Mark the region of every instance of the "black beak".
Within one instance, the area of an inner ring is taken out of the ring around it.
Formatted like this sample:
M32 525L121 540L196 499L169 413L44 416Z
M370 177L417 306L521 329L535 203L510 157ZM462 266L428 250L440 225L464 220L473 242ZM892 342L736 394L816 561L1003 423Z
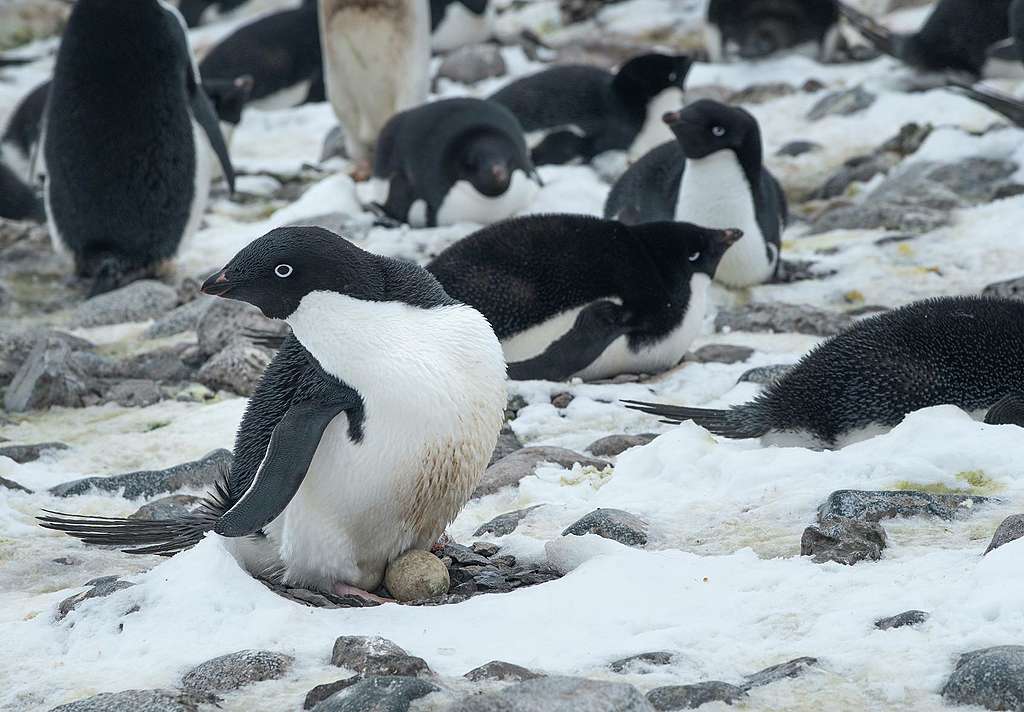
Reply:
M201 292L208 295L224 297L234 285L229 281L226 268L208 278L203 284L201 288Z
M509 172L507 166L504 164L496 164L491 167L492 175L497 185L504 185L508 183L509 179Z
M678 110L680 111L666 112L662 117L662 121L667 125L671 127L677 124L681 121L681 116L682 110Z
M720 238L719 243L723 245L727 249L738 242L742 238L744 234L742 230L735 228L730 228L720 231Z

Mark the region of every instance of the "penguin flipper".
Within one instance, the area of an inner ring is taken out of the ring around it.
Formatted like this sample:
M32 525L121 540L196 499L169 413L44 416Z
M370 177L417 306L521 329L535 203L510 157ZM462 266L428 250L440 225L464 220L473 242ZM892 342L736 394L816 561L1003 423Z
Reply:
M950 75L947 82L948 86L955 89L969 98L982 104L1005 117L1019 127L1024 127L1024 102L980 84L972 84Z
M1024 427L1024 392L1017 391L1005 396L988 410L984 419L985 424L998 425L1004 425L1009 424Z
M1006 61L1021 61L1024 57L1021 52L1022 49L1013 38L1008 38L989 47L986 53L989 58Z
M591 152L591 141L587 138L567 129L553 132L549 134L531 150L531 159L534 165L538 166L547 165L563 165L568 164L574 160L585 157Z
M197 122L203 128L220 163L230 191L234 193L235 175L228 151L213 104L202 86L190 82L189 90L191 111Z
M760 437L768 432L768 428L757 423L745 413L743 406L723 410L676 406L641 401L621 400L628 408L659 417L667 424L678 424L689 420L717 435L733 439L743 439Z
M835 2L841 13L869 43L879 51L890 56L901 59L897 36L868 15L850 6L844 2Z

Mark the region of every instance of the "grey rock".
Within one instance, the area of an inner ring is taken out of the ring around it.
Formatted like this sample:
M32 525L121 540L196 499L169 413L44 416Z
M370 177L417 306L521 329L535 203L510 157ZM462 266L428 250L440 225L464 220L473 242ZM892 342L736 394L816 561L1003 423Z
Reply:
M817 267L817 262L806 260L799 260L783 259L779 262L777 271L771 282L775 284L789 284L801 281L816 279L823 279L836 274L836 270L823 270Z
M145 330L144 337L151 339L162 338L196 330L201 319L217 300L213 297L202 295L197 298L176 308L155 320L153 324Z
M831 336L850 326L854 320L846 314L819 310L809 306L777 303L755 303L732 309L721 309L716 317L715 326L717 331L725 330L755 332L792 332L820 336Z
M88 374L74 362L72 350L67 341L57 337L47 336L39 339L13 378L4 396L4 406L8 412L22 412L33 410L47 409L54 406L83 407L86 398L94 393L94 386Z
M211 700L178 690L162 689L151 689L149 690L127 690L115 693L103 693L87 698L52 708L49 712L146 712L197 712L200 704Z
M113 402L124 407L145 407L156 403L163 399L163 393L159 387L154 381L145 379L129 379L115 384L103 392L101 402Z
M766 385L776 382L794 368L793 364L779 364L775 365L756 367L748 370L743 373L738 380L738 382L749 382L757 384Z
M92 348L92 344L85 340L62 332L37 327L21 328L4 325L0 330L0 386L8 384L21 367L39 341L48 337L66 342L72 351Z
M808 153L820 151L823 147L815 142L803 140L797 140L786 143L775 152L777 156L796 157Z
M1003 520L996 530L990 543L985 552L987 554L1003 545L1024 537L1024 514L1019 514L1010 516Z
M499 434L497 442L488 466L524 447L523 446L507 421L503 426Z
M802 675L810 668L818 664L818 660L813 657L802 657L769 667L744 677L743 689L747 690L757 687L765 686L789 678L794 678Z
M118 289L86 300L76 310L71 319L72 325L76 328L82 328L143 321L154 319L167 313L177 305L178 295L174 288L154 280L140 280Z
M876 491L841 490L831 493L824 503L818 507L819 518L830 515L834 515L871 522L877 522L883 519L898 517L929 516L949 520L960 514L971 511L971 506L988 502L988 498L975 496L951 494L934 494L916 491Z
M897 134L883 143L879 150L883 152L892 152L904 158L917 152L933 131L933 126L929 124L919 124L914 121L901 126Z
M568 407L575 398L573 394L566 392L558 393L552 396L551 403L556 409L564 409Z
M81 495L94 489L107 492L117 492L123 489L123 497L130 499L149 497L188 488L193 489L207 488L225 476L230 470L233 459L231 452L224 449L217 449L199 460L180 464L164 470L150 471L140 471L104 477L90 477L56 485L49 490L52 495L62 497Z
M729 704L745 696L745 691L741 688L731 684L719 681L707 681L694 684L659 687L652 690L648 693L647 698L655 710L671 710L694 709L711 702L720 701Z
M334 693L313 707L314 712L407 712L412 702L431 693L441 691L438 686L420 679L397 676L375 676L363 679Z
M488 558L478 553L471 548L450 541L443 544L437 552L438 557L451 559L456 564L463 566L487 566L491 564Z
M589 513L563 531L562 536L573 535L579 536L589 533L617 541L628 546L644 546L648 540L648 524L638 517L626 511L612 508L600 508Z
M924 623L930 617L928 613L920 610L911 610L893 616L877 620L874 625L877 629L886 630L918 625Z
M797 88L790 84L781 82L762 83L749 86L731 95L726 103L737 104L759 104L797 93Z
M136 584L126 581L119 580L115 575L94 580L85 584L91 586L89 590L64 599L57 606L56 621L61 621L77 608L84 601L108 596L118 591L134 586Z
M18 464L24 464L39 459L44 453L69 449L66 444L59 442L48 442L43 443L20 445L12 445L0 447L0 457L6 457L11 459Z
M134 379L143 379L162 382L177 382L191 379L192 371L183 361L183 354L189 349L188 345L181 345L155 349L138 354L116 363L114 367L114 377Z
M339 691L351 686L364 679L362 675L356 675L351 677L324 684L318 685L310 690L305 697L303 704L303 709L312 709L320 702L330 697Z
M810 196L815 199L830 199L843 195L853 183L865 183L879 174L886 173L899 163L899 157L892 153L883 152L869 155L857 156L846 161Z
M538 678L544 676L518 665L501 661L491 661L468 672L463 676L468 680L475 681L490 680L520 682Z
M254 682L282 678L292 667L294 660L291 656L271 651L251 650L242 650L217 657L200 664L184 675L182 685L188 691L200 693L213 693L234 690Z
M474 84L485 79L504 76L507 72L506 64L501 53L501 48L495 44L486 43L460 47L445 56L437 72L437 77L446 79L463 84Z
M883 528L876 522L857 520L831 514L820 518L819 523L805 529L801 541L801 556L812 556L815 563L835 562L846 565L853 565L864 560L877 560L881 558L881 552L887 544Z
M33 491L12 480L0 477L0 487L10 490L31 494Z
M577 462L585 467L590 465L601 469L610 465L607 461L580 454L563 448L542 446L522 448L496 462L486 470L472 496L480 497L494 493L507 486L517 486L524 477L532 475L537 466L543 463L552 463L567 469Z
M128 517L132 519L147 521L156 521L173 519L188 514L198 506L202 500L200 497L179 494L160 498L146 504Z
M533 506L518 510L502 514L483 524L474 532L474 536L481 536L485 534L492 534L496 536L504 536L514 531L520 523L529 513L544 505L533 505Z
M851 89L829 93L816 103L808 113L806 117L809 121L817 121L826 117L835 115L846 116L854 114L869 108L876 101L877 96L867 91L861 85Z
M245 332L252 331L271 335L286 336L289 328L283 322L267 319L256 308L242 302L222 299L215 299L213 303L199 319L197 330L198 345L203 354L210 356L217 354L233 343L238 342L248 343L244 335Z
M321 152L319 160L323 162L333 157L348 158L345 137L344 127L339 124L328 131L321 148Z
M239 395L248 396L252 395L264 371L272 359L270 352L262 348L241 342L237 342L227 346L204 364L197 374L197 381L214 390L227 390Z
M1013 176L1019 167L1012 161L974 157L970 157L955 163L944 163L933 166L923 174L927 179L941 184L966 201L973 204L988 202L995 198L995 191Z
M947 702L965 705L976 705L993 710L1024 710L1024 646L1006 645L978 650L963 654L957 663L956 668L943 688L942 693Z
M410 677L432 674L424 659L409 655L403 649L392 642L378 636L340 636L335 642L332 653L331 663L336 666L350 669L358 673L369 676L387 676Z
M454 705L448 712L649 712L654 709L633 685L559 676L550 676L526 681L512 685L496 692L470 697Z
M590 444L585 450L598 457L614 457L631 448L646 445L656 438L658 434L650 433L641 434L616 434L603 437Z
M708 344L694 351L688 355L687 359L699 363L720 363L731 364L746 361L755 351L749 347L725 344Z
M622 673L632 668L636 668L643 672L643 668L651 666L663 666L671 664L675 656L674 653L667 651L654 651L634 655L611 662L609 666L613 672Z
M1020 299L1024 299L1024 276L990 284L982 290L982 295L987 296Z

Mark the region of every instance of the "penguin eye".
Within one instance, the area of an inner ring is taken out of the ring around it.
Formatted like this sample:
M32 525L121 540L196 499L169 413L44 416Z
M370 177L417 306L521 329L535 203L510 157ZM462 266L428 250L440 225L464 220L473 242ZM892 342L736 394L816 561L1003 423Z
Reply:
M669 76L669 81L673 83L677 81L678 76L676 72L672 72Z
M725 135L726 131L724 127L716 125L712 127L711 132L715 137L721 137Z
M277 277L281 278L285 278L289 277L293 273L293 269L291 265L285 264L280 264L275 267L274 272Z
M691 254L690 254L688 258L690 262L696 262L701 257L701 253L702 252L698 251Z

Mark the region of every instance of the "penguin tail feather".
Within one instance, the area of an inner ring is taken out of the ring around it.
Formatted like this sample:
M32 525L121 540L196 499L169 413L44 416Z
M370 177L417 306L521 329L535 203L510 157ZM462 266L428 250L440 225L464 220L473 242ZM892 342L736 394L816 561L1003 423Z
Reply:
M129 547L121 550L127 554L155 554L163 556L172 556L197 544L207 532L211 531L220 517L230 509L230 499L225 482L217 482L196 510L173 519L148 521L144 520L83 515L44 510L44 515L36 517L41 527L62 532L89 544Z
M1024 127L1024 102L1013 97L981 84L977 84L963 80L955 76L948 76L948 85L960 93L1002 115L1019 127Z
M899 58L894 35L891 31L880 24L875 19L843 2L836 1L836 4L840 12L868 42L880 52L893 57Z
M639 401L623 400L625 407L659 417L666 424L678 424L689 420L717 435L733 439L757 438L767 433L769 428L752 417L743 406L725 410L709 409L662 404Z

